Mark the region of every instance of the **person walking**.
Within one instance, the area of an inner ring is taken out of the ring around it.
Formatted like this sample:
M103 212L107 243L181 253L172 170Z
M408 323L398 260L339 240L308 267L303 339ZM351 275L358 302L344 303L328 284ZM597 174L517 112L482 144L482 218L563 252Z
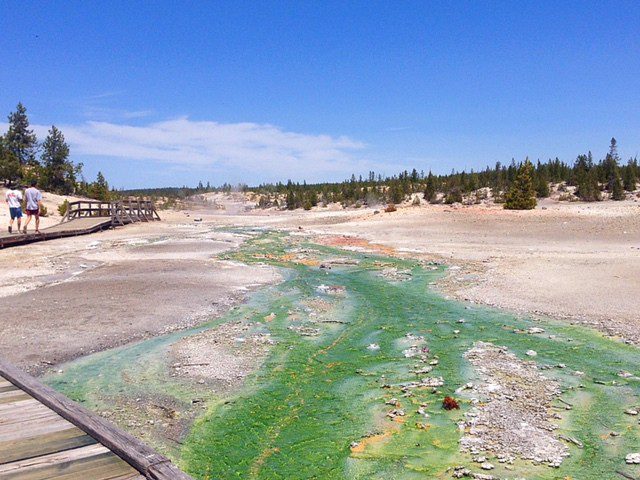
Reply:
M26 210L27 218L22 233L27 234L27 229L32 217L35 217L35 232L40 234L39 227L40 220L39 216L42 199L42 193L36 188L37 182L36 180L32 180L29 188L25 190Z
M13 184L9 184L9 189L5 195L5 200L8 205L10 213L10 218L8 228L8 232L12 234L12 231L14 220L17 220L17 226L18 232L20 232L21 226L22 216L23 216L22 212L21 203L23 198L22 193L18 190L13 188Z

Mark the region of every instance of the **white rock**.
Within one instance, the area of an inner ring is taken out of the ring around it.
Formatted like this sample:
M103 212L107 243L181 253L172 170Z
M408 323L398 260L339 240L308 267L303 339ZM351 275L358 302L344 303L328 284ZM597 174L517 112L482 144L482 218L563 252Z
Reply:
M631 453L627 455L626 454L625 460L627 464L640 464L640 453Z
M484 470L491 470L495 468L491 463L487 462L483 463L482 462L481 468Z
M537 352L533 350L528 350L526 353L527 356L531 356L532 357L537 356Z
M545 330L541 328L537 327L533 327L528 330L529 335L530 334L535 334L544 333Z
M381 349L380 348L379 344L373 343L372 343L367 346L368 351L369 350L374 351Z

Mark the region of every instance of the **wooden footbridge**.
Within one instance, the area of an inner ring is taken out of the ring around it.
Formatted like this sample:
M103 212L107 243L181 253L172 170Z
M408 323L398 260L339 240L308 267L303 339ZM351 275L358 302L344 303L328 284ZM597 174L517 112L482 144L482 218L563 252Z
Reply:
M29 226L32 230L25 234L18 232L10 234L6 232L0 234L0 248L20 245L40 241L72 236L83 235L136 222L144 222L161 220L152 201L148 199L133 198L111 202L85 201L68 202L67 211L59 224L43 229L38 234L33 230L35 226L32 220Z
M180 471L165 457L155 452L134 437L118 429L105 420L44 385L6 362L0 360L0 480L173 480L193 480L189 476Z

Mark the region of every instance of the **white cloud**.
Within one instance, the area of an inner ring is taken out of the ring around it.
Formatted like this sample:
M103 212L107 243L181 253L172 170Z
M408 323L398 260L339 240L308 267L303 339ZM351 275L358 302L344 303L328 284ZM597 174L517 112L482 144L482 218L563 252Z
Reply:
M167 175L177 174L188 182L190 171L195 181L214 172L218 179L254 183L292 179L296 181L339 181L349 177L352 173L366 175L371 169L377 173L390 174L396 173L404 168L402 164L374 161L365 143L343 136L318 135L292 132L270 124L242 123L221 123L210 121L195 121L182 117L175 119L150 123L146 125L100 121L89 121L77 124L57 124L70 145L72 159L90 166L94 171L101 170L122 184L133 184L124 172L104 160L109 158L136 162L147 171L143 179L138 178L134 184L152 185L159 182L165 184ZM50 125L31 125L40 140L44 140ZM8 125L0 123L0 133L5 132Z
M185 167L200 170L207 169L243 171L249 173L254 178L305 178L310 179L349 174L370 167L369 163L355 157L355 153L365 148L363 143L344 136L315 135L291 132L270 124L242 123L225 124L209 121L193 121L184 117L150 124L143 126L91 121L76 125L58 125L71 147L73 156L122 158L162 164L166 167ZM39 139L43 139L49 126L33 125Z

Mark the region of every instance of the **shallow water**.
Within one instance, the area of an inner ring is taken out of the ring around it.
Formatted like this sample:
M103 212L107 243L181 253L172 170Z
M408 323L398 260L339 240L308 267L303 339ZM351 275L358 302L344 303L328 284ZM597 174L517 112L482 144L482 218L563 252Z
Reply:
M170 395L178 402L189 402L198 386L170 377L166 353L173 341L230 320L247 319L262 331L268 331L277 342L263 367L246 381L242 389L231 398L209 394L207 412L197 420L175 460L194 477L204 479L233 478L291 479L296 478L402 479L451 478L451 466L466 465L478 472L469 455L460 453L458 443L462 434L456 424L470 407L469 401L453 392L464 383L477 380L463 354L478 340L506 346L523 360L528 349L536 350L539 365L565 363L568 368L547 370L542 373L559 381L565 391L561 398L575 407L565 412L563 403L555 402L562 419L555 433L577 438L585 445L582 449L569 443L571 454L558 469L518 459L510 471L487 455L496 468L489 473L499 478L580 479L620 478L616 470L638 477L640 467L624 465L625 454L640 450L638 418L623 414L625 409L639 404L640 379L618 377L620 370L638 374L639 349L603 337L597 332L552 321L532 321L490 309L447 300L427 286L443 274L443 268L433 270L417 262L331 248L308 243L301 237L265 232L257 234L236 252L222 257L249 263L261 262L281 267L287 272L285 283L253 294L250 301L219 320L190 331L175 333L84 358L64 366L64 373L47 379L52 386L95 409L105 408L118 396ZM440 359L430 376L443 376L446 384L433 394L430 389L416 390L414 398L402 398L399 384L419 379L410 371L416 362L402 353L409 345L406 334L424 335L432 357ZM392 397L400 398L406 414L401 423L384 417L391 407L384 402ZM359 264L334 266L331 270L319 269L316 262L338 257L356 259ZM397 281L379 276L382 269L391 267L412 272L407 281ZM440 407L445 394L461 399L461 411L445 411ZM289 326L310 326L320 331L318 336L302 336ZM319 285L344 286L344 292L333 295L317 290ZM546 332L534 335L513 332L539 326ZM424 402L431 417L426 420L415 411ZM325 313L314 307L318 299L324 300ZM266 322L264 317L275 312L275 319ZM584 376L574 376L576 370L584 372ZM366 348L377 343L379 350ZM610 431L621 433L611 438Z

